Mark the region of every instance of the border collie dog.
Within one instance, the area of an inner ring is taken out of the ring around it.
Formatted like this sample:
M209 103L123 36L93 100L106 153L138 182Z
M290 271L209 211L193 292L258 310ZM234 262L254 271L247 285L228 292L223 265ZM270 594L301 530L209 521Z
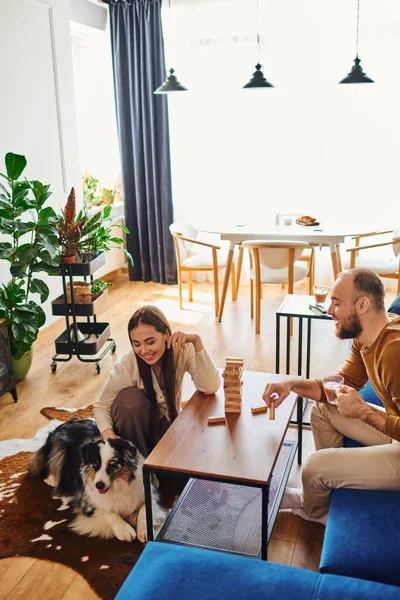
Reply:
M92 419L72 419L57 427L48 437L44 445L33 455L30 465L30 473L35 477L39 477L54 488L52 495L69 503L77 515L69 526L78 534L106 538L116 537L123 541L133 541L137 538L143 543L147 541L146 515L144 501L144 490L142 473L143 457L134 444L122 438L103 440L97 427ZM155 529L161 526L168 512L160 506L156 489L152 485L152 507Z

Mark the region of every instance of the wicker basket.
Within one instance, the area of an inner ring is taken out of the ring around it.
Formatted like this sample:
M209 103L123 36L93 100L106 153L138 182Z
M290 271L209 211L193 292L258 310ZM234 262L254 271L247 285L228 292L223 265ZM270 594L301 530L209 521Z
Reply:
M74 281L73 284L74 295L74 299L76 304L88 304L92 302L92 298L91 285L89 282ZM71 298L70 285L68 282L66 286L67 298L67 303L71 303Z

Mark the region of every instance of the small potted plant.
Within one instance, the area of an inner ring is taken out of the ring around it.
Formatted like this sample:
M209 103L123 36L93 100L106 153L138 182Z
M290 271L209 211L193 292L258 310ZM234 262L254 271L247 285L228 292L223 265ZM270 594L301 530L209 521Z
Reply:
M81 236L79 243L79 249L84 258L88 256L90 260L100 252L106 252L113 248L120 248L124 253L130 262L133 262L131 255L124 247L125 241L123 238L113 236L112 231L112 226L117 227L129 235L130 231L126 226L119 224L111 223L110 213L112 209L112 205L107 205L101 210L95 213L93 216L86 218L82 227ZM81 216L81 212L78 216L78 220Z
M106 282L101 279L100 279L93 281L91 284L92 300L96 299L106 291L108 287L112 287L115 285L114 284L110 282Z
M59 237L58 241L61 249L61 262L66 263L72 263L76 262L76 258L81 259L81 253L79 245L82 235L82 229L86 220L86 216L79 214L76 220L76 208L75 191L72 187L62 214L58 219L55 225L59 233Z

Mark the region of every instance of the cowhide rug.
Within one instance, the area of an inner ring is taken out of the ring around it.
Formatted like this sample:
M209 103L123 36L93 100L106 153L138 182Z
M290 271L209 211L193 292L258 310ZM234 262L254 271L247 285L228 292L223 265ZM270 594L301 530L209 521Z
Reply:
M72 518L71 510L63 505L61 500L52 500L51 489L45 482L29 479L28 472L29 459L33 452L43 444L49 432L61 423L53 420L30 440L8 440L0 442L0 559L9 557L22 556L53 561L64 564L82 575L99 596L104 599L113 599L143 550L144 545L137 541L129 543L114 539L103 541L98 538L86 538L69 531L68 524ZM70 418L77 415L69 413Z

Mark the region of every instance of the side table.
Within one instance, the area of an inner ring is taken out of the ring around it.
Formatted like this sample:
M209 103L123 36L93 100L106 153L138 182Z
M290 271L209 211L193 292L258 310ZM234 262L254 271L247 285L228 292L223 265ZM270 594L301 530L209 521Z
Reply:
M276 312L276 373L280 374L280 356L281 318L285 316L287 321L286 332L286 374L289 375L290 371L290 346L291 342L290 327L290 319L295 317L299 319L298 338L297 372L301 377L303 368L303 320L307 320L306 357L306 371L305 375L306 379L310 379L311 345L311 328L313 319L324 320L332 320L329 315L312 311L308 305L315 305L315 300L314 296L299 294L288 294ZM303 414L307 406L308 400L303 397ZM297 416L297 420L292 420L290 424L298 424L299 420ZM303 425L310 426L310 422L303 422Z
M302 376L303 354L303 321L307 320L306 357L306 371L305 375L306 379L310 378L311 340L311 327L313 319L322 320L331 320L331 317L325 314L314 312L308 306L316 303L314 296L299 294L288 294L276 312L276 373L280 374L280 348L281 326L281 318L285 316L287 321L286 336L286 374L290 374L290 345L291 341L290 330L290 319L295 318L299 319L298 340L297 375Z

